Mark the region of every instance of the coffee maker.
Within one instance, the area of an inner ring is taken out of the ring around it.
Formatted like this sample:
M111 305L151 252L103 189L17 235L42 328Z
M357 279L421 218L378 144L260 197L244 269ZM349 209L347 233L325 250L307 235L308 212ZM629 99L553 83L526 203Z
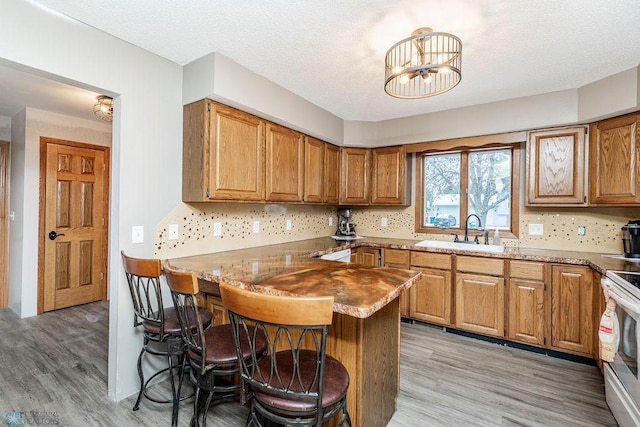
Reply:
M338 228L335 234L336 236L340 236L355 237L357 232L355 231L356 225L349 221L352 215L352 208L340 208L337 210L338 220Z

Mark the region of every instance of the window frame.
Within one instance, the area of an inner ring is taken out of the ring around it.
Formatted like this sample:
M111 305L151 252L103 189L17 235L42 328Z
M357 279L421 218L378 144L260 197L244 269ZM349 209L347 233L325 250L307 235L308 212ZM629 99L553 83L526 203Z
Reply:
M461 179L460 218L466 218L468 214L468 198L465 190L468 185L468 155L472 152L503 149L511 149L511 196L510 219L510 230L499 229L502 238L518 238L519 232L520 191L521 159L521 153L526 139L520 137L521 133L492 136L467 138L435 142L431 150L427 144L420 144L423 149L416 152L416 172L415 229L416 233L429 234L446 234L459 233L464 230L463 220L456 226L445 229L437 227L427 227L423 225L424 215L424 156L434 154L461 153L461 168L460 175ZM492 239L494 230L490 229L489 234Z

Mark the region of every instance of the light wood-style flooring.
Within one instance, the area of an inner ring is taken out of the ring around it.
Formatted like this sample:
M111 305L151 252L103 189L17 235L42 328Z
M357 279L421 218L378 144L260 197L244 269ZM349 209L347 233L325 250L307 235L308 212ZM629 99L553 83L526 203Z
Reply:
M398 398L398 407L389 427L425 426L616 426L615 422L605 402L602 376L596 367L585 365L446 333L437 328L421 325L402 324L401 365L401 388ZM132 411L135 395L117 403L108 400L107 389L108 303L100 302L48 313L30 319L20 319L8 309L0 309L0 424L10 411L34 412L40 417L48 417L61 426L170 426L171 405L159 405L143 400L139 411ZM225 403L211 409L208 417L209 425L217 427L243 426L248 409L236 403ZM192 409L190 401L181 405L180 426L188 425ZM164 383L153 387L161 389Z

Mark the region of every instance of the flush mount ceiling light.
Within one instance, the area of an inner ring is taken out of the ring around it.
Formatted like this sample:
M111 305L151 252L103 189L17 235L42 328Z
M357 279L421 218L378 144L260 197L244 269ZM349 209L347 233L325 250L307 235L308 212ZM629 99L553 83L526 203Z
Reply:
M439 32L434 32L428 26L414 31L411 36L393 45L387 52L385 58L385 90L390 96L406 99L422 98L437 95L447 91L456 86L461 81L461 64L462 44L459 38L451 34Z
M98 96L97 101L94 105L94 114L99 118L104 121L111 122L113 118L113 98L106 96Z

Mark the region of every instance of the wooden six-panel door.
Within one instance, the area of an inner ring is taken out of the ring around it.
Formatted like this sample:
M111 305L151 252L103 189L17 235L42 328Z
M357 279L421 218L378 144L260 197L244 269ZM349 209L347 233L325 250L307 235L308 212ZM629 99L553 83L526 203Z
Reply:
M106 298L105 258L106 220L105 187L107 183L107 162L105 150L98 148L86 148L78 144L68 145L61 141L43 139L43 149L41 153L46 155L45 174L44 209L42 222L44 226L42 240L44 249L43 266L43 312L99 300Z

